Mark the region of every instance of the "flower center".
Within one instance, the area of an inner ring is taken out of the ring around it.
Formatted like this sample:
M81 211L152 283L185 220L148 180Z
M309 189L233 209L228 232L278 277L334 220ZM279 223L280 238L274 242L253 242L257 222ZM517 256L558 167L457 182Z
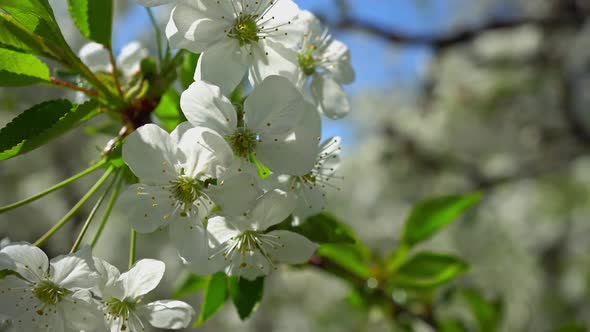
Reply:
M238 40L241 46L255 42L259 41L259 37L258 34L259 30L256 21L256 15L245 15L237 18L235 23L228 34L228 36L234 38Z
M228 141L235 155L245 158L247 158L250 154L254 152L257 142L258 142L257 135L247 128L243 127L237 129L235 133L227 138Z
M127 321L131 313L135 308L136 303L128 301L116 299L117 298L112 298L105 302L107 309L107 315L114 319L121 318L122 321ZM126 326L124 324L120 327L122 331L126 330Z
M61 288L54 283L48 280L43 280L36 284L33 289L33 294L43 303L47 305L55 305L61 301L68 292L68 289Z
M268 249L275 249L285 246L279 242L280 237L276 235L264 234L264 233L252 230L247 230L233 237L222 247L220 251L212 255L210 259L219 254L223 254L224 258L232 262L237 253L240 263L239 267L244 268L249 266L249 265L245 258L257 251L268 261L269 265L274 266L274 263Z
M175 200L185 205L189 205L196 201L199 197L203 186L199 181L191 177L185 175L181 175L176 179L172 181L172 186L170 190Z
M317 45L311 45L308 49L301 52L297 54L298 63L303 72L308 76L314 74L316 70L316 61L313 56L313 52L317 49Z

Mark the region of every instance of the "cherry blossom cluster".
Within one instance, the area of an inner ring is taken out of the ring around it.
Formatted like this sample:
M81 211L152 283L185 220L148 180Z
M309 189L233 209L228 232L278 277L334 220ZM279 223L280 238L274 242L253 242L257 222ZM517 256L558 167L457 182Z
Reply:
M329 34L311 13L300 10L292 0L136 0L147 6L175 2L165 32L172 47L199 54L193 82L181 95L180 107L187 121L178 125L171 133L152 123L139 127L126 138L122 148L123 160L137 179L118 199L116 208L138 233L149 233L166 228L182 261L191 272L202 276L220 272L252 280L268 274L280 264L301 264L307 262L317 248L316 244L298 233L286 230L285 223L300 224L324 209L327 188L333 188L340 161L340 137L334 137L321 141L321 115L337 120L350 112L350 105L342 86L354 80L348 48ZM125 273L100 258L93 257L89 247L73 253L49 259L40 248L26 243L11 243L0 250L0 319L19 331L142 331L149 327L179 329L189 326L194 314L192 307L181 301L167 300L143 303L142 298L159 284L165 269L164 262L148 259L139 260ZM80 49L80 58L91 71L118 74L124 83L140 77L141 63L149 53L139 42L125 46L115 62L110 51L93 42Z
M119 202L120 209L137 232L146 234L166 227L184 263L194 274L205 275L220 271L250 279L265 275L279 264L304 264L316 250L316 245L297 233L278 229L277 225L289 218L296 224L322 211L325 204L326 189L330 188L340 161L340 137L334 137L321 142L321 114L333 119L341 118L349 112L350 106L342 85L354 79L348 48L329 34L312 14L300 10L292 0L240 1L176 1L166 31L170 45L200 54L195 72L195 80L181 96L180 107L187 120L170 133L153 124L144 125L128 137L123 148L123 159L140 181L128 188ZM231 97L233 90L248 87L249 94L238 102ZM165 1L138 1L146 5L158 5Z
M0 281L0 317L17 331L93 332L97 331L143 331L148 326L166 329L179 329L187 327L190 323L194 314L192 307L185 302L174 300L167 300L142 303L141 299L158 285L164 273L165 267L163 262L151 259L144 259L137 262L129 271L122 273L115 267L102 259L92 256L88 246L73 254L59 256L49 260L43 251L36 247L27 243L12 243L0 250L0 270L4 276Z

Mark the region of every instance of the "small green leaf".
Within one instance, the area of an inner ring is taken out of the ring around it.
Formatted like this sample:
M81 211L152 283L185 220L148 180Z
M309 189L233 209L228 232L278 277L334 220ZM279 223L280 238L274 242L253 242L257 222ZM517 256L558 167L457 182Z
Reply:
M402 237L402 241L410 245L414 245L427 239L451 222L467 209L471 207L480 201L481 197L480 192L462 196L452 196L436 198L422 202L415 206L406 222Z
M581 323L570 323L559 326L551 332L586 332L589 330Z
M399 268L392 278L393 285L398 287L417 288L433 288L441 285L447 282L465 272L468 268L468 264L458 258L452 256L426 252L416 254Z
M88 39L107 46L111 44L112 25L113 15L113 0L68 0L70 14L75 24L82 34Z
M46 64L34 56L29 54L22 53L6 49L0 49L0 86L22 86L50 80L49 70Z
M179 75L179 79L184 89L188 88L188 86L194 82L194 75L199 56L199 54L189 53L190 52L185 52L182 65L181 64Z
M174 130L180 123L186 120L186 119L180 109L180 96L174 88L169 88L166 92L162 97L160 101L153 114L161 121L161 124L164 129L170 132Z
M192 294L204 289L208 286L209 281L208 277L201 276L193 274L188 274L177 288L174 293L173 297L178 299L179 298L185 297Z
M368 250L358 243L356 244L322 244L317 250L316 254L321 257L329 259L357 276L365 279L370 277L369 254Z
M320 244L329 243L355 243L357 240L356 236L351 228L337 220L335 217L328 213L324 212L308 218L301 225L293 226L290 219L280 224L279 228L300 234L312 241Z
M500 302L491 302L485 299L481 293L474 289L469 289L461 291L463 296L470 308L479 325L481 332L492 332L497 331L502 314L502 307Z
M53 100L36 105L22 113L0 130L0 160L7 159L24 153L32 150L63 134L67 131L78 126L98 113L96 101L90 101L84 104L77 106L66 100Z
M198 327L210 318L222 307L226 300L228 295L227 290L227 280L226 276L222 271L209 277L208 283L204 295L200 314L198 319L194 326L194 327Z
M259 277L253 281L237 277L231 277L229 280L229 287L232 300L241 320L245 320L247 318L255 311L263 296L264 284L264 277Z

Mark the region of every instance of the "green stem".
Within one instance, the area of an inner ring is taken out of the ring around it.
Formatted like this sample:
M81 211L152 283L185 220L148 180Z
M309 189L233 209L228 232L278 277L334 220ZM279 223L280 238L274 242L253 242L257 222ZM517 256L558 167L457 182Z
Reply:
M59 183L49 188L42 192L25 199L3 207L0 207L0 213L2 213L16 208L36 200L48 194L69 184L95 171L105 165L108 160L104 159L87 169Z
M161 42L161 31L159 27L151 9L152 8L146 7L146 10L148 14L151 23L154 29L156 37L156 43L158 55L158 59L160 64L161 67L163 63L162 43Z
M118 197L122 182L123 178L122 172L119 172L117 182L109 200L108 204L105 211L98 228L91 242L91 246L93 249L97 242L100 237L112 210Z
M99 198L88 216L75 242L70 251L71 254L78 250L91 222L106 196L118 178L115 176L107 187L103 193Z
M112 74L115 84L117 90L121 99L124 100L124 96L118 76L119 76L119 73L115 59L112 48L113 47L109 45L107 49L108 49L109 55L109 60L113 69L112 70Z
M129 261L128 265L129 269L132 267L135 261L136 253L136 231L133 229L131 229L130 238L130 246L129 257Z
M65 225L71 218L80 208L105 182L112 173L114 171L114 167L110 166L107 170L103 175L91 188L74 206L70 211L49 230L34 243L35 246L40 246L55 233Z

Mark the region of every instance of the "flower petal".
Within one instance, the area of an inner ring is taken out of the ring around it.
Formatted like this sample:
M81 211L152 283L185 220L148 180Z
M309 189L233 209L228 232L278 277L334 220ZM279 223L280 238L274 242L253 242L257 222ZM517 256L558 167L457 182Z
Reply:
M281 0L277 1L265 0L267 2L271 3L271 9L263 16L273 18L263 25L265 30L272 30L268 33L267 39L280 43L287 47L295 47L301 40L303 32L303 28L298 18L300 10L296 3L291 0ZM260 6L260 8L264 8L266 6ZM277 29L276 31L271 31Z
M289 264L302 264L308 261L318 247L317 245L306 238L296 233L282 230L278 230L267 233L278 237L277 241L284 245L280 246L275 246L273 247L267 246L267 252L278 262Z
M50 270L51 280L61 287L72 290L77 289L89 289L97 285L100 276L95 271L94 262L89 247L85 247L84 249L72 254L57 256L50 261Z
M49 261L47 255L40 249L30 244L22 242L18 242L9 244L0 251L10 257L16 266L15 272L19 273L23 278L29 281L34 282L41 280L46 276L49 270Z
M135 131L127 138L123 147L123 159L131 169L136 176L140 178L143 182L151 184L159 184L166 183L175 176L176 171L174 167L178 159L177 149L170 136L167 132L156 125L152 124L146 124Z
M190 129L194 128L194 127L190 122L186 121L185 121L181 123L170 133L170 136L174 144L178 145L182 136Z
M294 195L289 195L285 192L278 190L274 190L266 193L259 198L256 202L256 206L248 214L248 219L252 222L251 226L254 230L263 231L269 227L283 221L293 212L296 203Z
M209 234L199 219L194 218L176 222L170 225L169 230L170 239L175 246L179 255L190 271L199 275L209 275L222 269L224 265L223 262L209 260L210 252Z
M286 134L278 135L274 135L266 134L260 135L261 140L256 147L256 157L266 166L272 171L281 174L296 175L303 176L310 172L315 164L318 151L318 141L321 135L321 120L318 113L312 105L306 102L304 114L298 123L294 126L294 130Z
M58 304L62 317L60 317L66 325L64 331L77 331L94 332L105 331L107 327L106 326L103 314L99 309L99 304L92 298L92 294L88 291L82 290L76 292L69 297L66 297L63 301ZM59 330L55 329L56 332Z
M255 177L248 173L242 172L226 179L216 186L212 186L207 191L212 200L218 205L220 206L224 214L231 215L239 215L253 207L257 198L262 194Z
M112 72L112 66L109 59L109 53L107 49L102 45L97 43L92 42L84 45L79 51L79 56L83 63L87 65L90 70L94 72Z
M195 81L199 81L204 80L220 87L223 94L229 96L242 80L251 62L250 56L246 50L241 48L237 40L229 38L224 38L210 47L199 57L195 74Z
M236 112L230 101L221 92L220 88L207 82L198 81L191 84L187 90L182 93L180 102L181 108L188 121L195 126L207 127L217 132L223 136L232 134L237 126L237 121Z
M120 276L120 272L117 268L106 261L102 259L97 257L93 257L94 261L94 265L100 277L98 287L98 294L104 298L111 294L102 294L106 287L107 288L112 287L116 282Z
M27 305L32 300L30 299L31 293L31 283L28 282L14 275L9 275L0 280L0 319L11 319L21 314L26 308L33 307L33 305Z
M265 78L272 75L279 75L288 79L292 82L297 82L298 69L297 54L294 48L288 48L279 43L264 39L258 43L252 45L253 61L249 71L249 79L252 86L256 86L262 83Z
M212 7L223 7L221 8L214 8L216 13L212 12L201 3L179 3L173 10L167 31L167 37L173 36L172 41L174 47L180 46L195 53L201 53L205 51L210 47L221 40L227 35L223 32L228 30L231 25L230 18L234 18L231 13L225 13L224 6L217 5ZM228 19L220 19L225 16ZM176 29L177 33L171 33Z
M139 183L132 185L123 193L117 202L116 209L125 216L133 229L140 233L150 233L179 218L180 209L176 206L176 202L170 198L171 192L159 186L151 186Z
M207 230L210 235L210 240L213 245L216 249L212 249L212 252L215 252L218 246L222 245L229 241L231 238L240 233L240 230L235 223L232 222L227 218L223 216L214 216L208 220ZM242 220L239 218L231 218L231 220Z
M123 285L125 292L125 299L135 299L146 294L156 288L163 276L165 269L165 264L160 261L152 259L142 259L134 264L134 265L131 269L120 276L119 280Z
M267 275L269 273L270 267L269 261L257 250L246 253L244 256L237 253L232 257L230 265L226 269L226 273L230 276L238 276L252 281L261 276Z
M140 70L141 61L145 58L149 56L148 50L142 45L138 42L134 41L126 45L121 51L117 59L117 66L122 72L125 77L129 77L131 76Z
M315 74L312 79L311 88L311 93L316 104L317 104L318 108L323 114L332 119L339 119L347 115L350 111L350 104L346 94L339 83L332 78L320 75L321 74Z
M350 52L347 46L339 40L332 40L323 55L323 57L330 59L329 65L324 68L330 72L335 81L342 84L352 83L355 79L355 73L350 61Z
M179 149L185 154L186 158L185 171L187 175L200 180L211 178L218 178L220 173L224 170L230 167L233 161L233 153L230 147L223 137L216 132L208 128L200 127L196 127L186 131L179 143Z
M274 135L285 134L291 130L299 121L303 115L306 106L304 98L294 85L288 79L278 76L269 76L259 85L252 92L245 101L244 106L245 118L245 122L248 128L259 134L269 134Z
M308 217L315 215L321 212L324 208L325 201L324 198L324 192L317 186L319 185L310 186L302 184L302 187L298 190L297 195L297 204L295 209L293 212L293 223L296 225L303 223Z
M170 300L162 300L149 303L146 305L138 308L138 315L149 322L153 327L164 329L179 329L186 328L190 323L195 313L194 309L188 304L182 301Z

